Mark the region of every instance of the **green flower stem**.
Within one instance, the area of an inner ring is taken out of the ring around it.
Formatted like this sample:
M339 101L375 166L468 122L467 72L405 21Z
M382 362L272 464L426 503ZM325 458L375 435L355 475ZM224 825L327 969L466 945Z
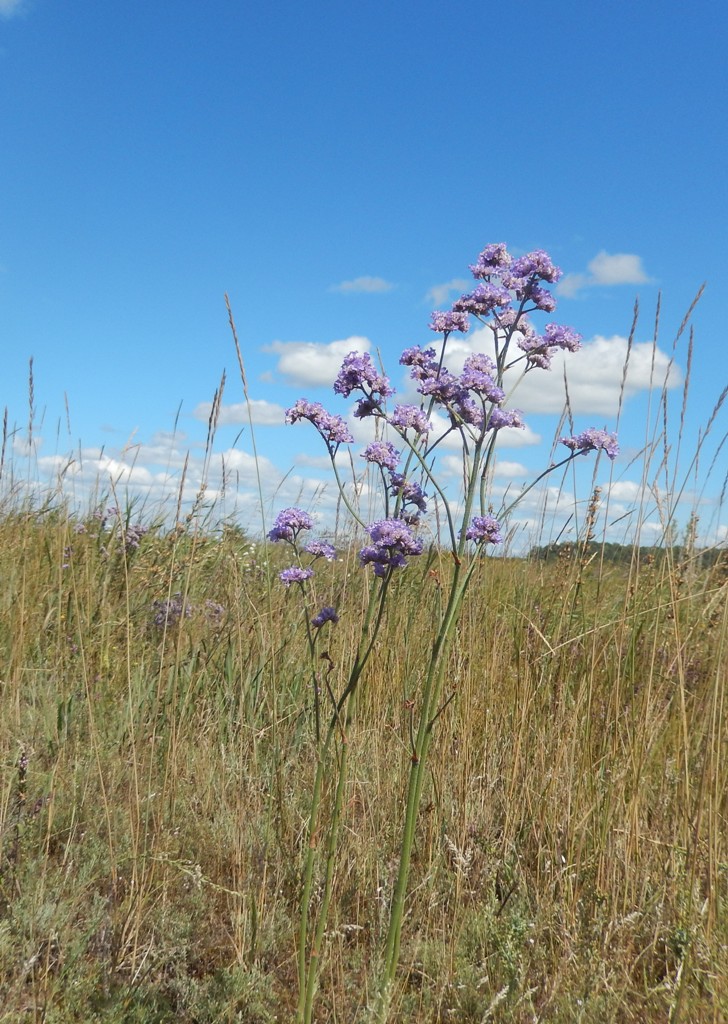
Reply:
M362 673L372 651L382 622L389 581L387 577L380 586L372 585L356 658L345 689L335 705L324 737L317 742L317 764L311 800L308 828L308 845L304 868L298 941L298 969L299 997L296 1019L299 1024L309 1024L318 977L321 945L325 931L333 884L333 872L348 764L347 728L355 714L357 689ZM328 826L324 889L311 949L307 956L310 906L317 847L317 837L324 779L330 759L331 746L337 732L341 732L342 742L334 806ZM347 706L346 725L342 726L341 713Z
M412 755L407 797L406 813L400 852L398 872L390 910L390 918L384 956L384 963L379 985L378 1002L375 1012L375 1020L383 1023L387 1019L388 997L398 964L402 925L413 845L427 759L442 692L448 655L465 592L476 564L474 560L461 581L461 563L456 563L448 602L435 643L423 691L421 715Z
M326 928L333 887L333 877L344 791L348 775L348 745L346 733L342 733L337 785L334 806L330 820L326 856L324 890L310 953L309 968L304 995L303 1024L309 1024L312 1018L313 1002L318 980L321 948Z

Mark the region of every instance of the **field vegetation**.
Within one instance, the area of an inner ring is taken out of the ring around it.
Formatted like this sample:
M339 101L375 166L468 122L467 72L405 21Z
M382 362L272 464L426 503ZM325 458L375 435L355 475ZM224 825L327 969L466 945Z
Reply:
M312 690L300 604L275 579L279 549L250 541L234 527L215 534L194 527L138 532L131 511L78 518L50 497L42 507L7 506L0 519L0 766L0 1021L283 1022L295 1016L300 885L315 755ZM445 696L452 699L439 720L417 827L392 1021L720 1021L728 1018L728 778L725 691L728 663L726 558L705 560L691 546L611 561L577 544L547 559L489 558L479 564L448 660ZM427 637L452 562L434 549L397 577L347 737L350 761L330 916L321 952L317 1021L354 1021L367 1008L391 898L410 752L413 681L426 667ZM324 582L348 610L320 647L332 688L345 677L357 643L356 609L367 602L366 580L346 547Z

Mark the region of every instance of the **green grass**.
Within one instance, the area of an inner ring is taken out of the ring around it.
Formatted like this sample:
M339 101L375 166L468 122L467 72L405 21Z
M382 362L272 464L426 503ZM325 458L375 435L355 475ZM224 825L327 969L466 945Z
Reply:
M296 1008L298 898L314 757L312 702L304 629L294 595L268 580L276 551L252 550L241 533L149 532L137 550L124 553L121 522L102 534L93 518L81 534L61 507L40 512L15 501L0 515L0 1022L263 1022L291 1020ZM391 1020L401 1022L717 1022L728 1018L728 753L725 686L728 675L728 586L725 561L703 567L688 548L671 557L616 564L576 552L544 561L488 559L477 573L450 657L445 697L454 696L438 724L417 836ZM409 718L448 561L434 556L395 578L384 628L366 674L349 740L351 762L329 925L324 946L316 1020L348 1022L364 1018L386 930L409 766ZM345 678L356 647L358 610L367 600L361 572L345 560L316 576L321 586L341 593L342 621L327 637L333 689ZM179 592L195 611L164 631L153 624L153 604ZM224 605L221 617L206 602Z

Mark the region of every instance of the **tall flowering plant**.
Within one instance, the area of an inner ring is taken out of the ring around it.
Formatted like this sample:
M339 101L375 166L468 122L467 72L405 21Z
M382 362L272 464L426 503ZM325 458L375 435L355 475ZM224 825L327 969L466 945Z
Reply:
M558 281L562 273L541 249L514 259L502 243L487 245L470 269L477 284L446 311L433 312L429 326L440 338L436 346L407 348L399 359L407 369L419 401L397 404L393 387L368 354L352 352L345 359L333 385L335 394L354 400L353 418L374 421L376 437L360 454L380 478L382 517L371 523L363 523L339 474L336 457L341 447L355 443L346 420L303 398L287 411L287 422L308 421L318 431L329 453L342 500L367 537L358 555L362 570L371 572L369 600L357 653L342 692L336 695L327 684L328 726L321 727L321 684L317 677L315 643L323 623L336 621L338 613L332 606L306 616L313 672L317 759L308 826L309 839L303 873L298 944L299 998L298 1021L311 1021L321 945L325 933L347 768L346 732L356 710L356 696L385 611L389 582L425 549L422 531L430 500L437 502L444 523L436 542L450 550L454 567L438 615L427 668L414 701L409 777L397 872L374 1010L375 1019L386 1021L391 988L397 967L412 851L428 756L435 726L448 701L442 702L445 671L454 633L472 576L481 558L502 541L507 517L526 493L547 474L586 453L602 450L612 460L618 453L617 437L595 427L561 441L568 454L547 468L508 505L494 513L488 488L499 432L524 428L523 413L509 404L512 393L526 375L548 371L557 351L578 352L582 339L572 328L549 322L538 331L532 316L553 313L557 303L548 287ZM307 599L314 571L310 562L325 553L321 543L300 547L299 534L313 525L304 511L290 508L281 513L269 537L291 544L297 563L279 574L284 585L297 585ZM456 373L447 348L452 333L466 334L474 319L492 332L492 355L475 350ZM439 480L437 455L446 438L461 451L464 493L454 503ZM310 920L318 837L327 834L320 900L315 926ZM334 796L325 829L321 823L322 792L333 749L337 749ZM518 378L509 395L505 381L514 378Z

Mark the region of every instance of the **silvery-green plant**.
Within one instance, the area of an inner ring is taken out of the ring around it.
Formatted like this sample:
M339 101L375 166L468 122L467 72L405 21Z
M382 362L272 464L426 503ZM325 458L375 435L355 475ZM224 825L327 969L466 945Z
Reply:
M442 525L433 542L451 553L453 567L440 605L424 678L413 682L413 725L410 736L411 761L397 872L373 1011L376 1020L386 1021L391 989L397 967L412 851L428 756L435 727L449 700L443 700L445 672L453 638L473 572L491 548L501 543L507 518L523 497L545 475L588 452L603 451L612 460L619 453L616 437L596 427L560 440L569 452L562 461L549 466L507 506L494 510L489 488L498 434L503 430L524 428L523 414L509 404L513 392L524 376L549 370L555 352L578 352L582 339L572 328L548 322L539 334L531 315L553 312L557 303L547 286L558 282L561 272L541 249L514 260L502 243L487 245L470 269L478 284L445 311L433 312L429 328L441 337L437 347L409 347L399 361L407 368L420 401L396 404L391 383L366 352L347 355L332 387L337 395L355 400L353 417L373 421L376 438L361 453L379 478L381 518L364 523L339 472L336 454L355 440L345 420L317 403L300 398L287 413L287 422L309 421L318 432L328 450L342 500L368 541L359 550L360 567L373 569L357 652L340 694L333 691L315 650L322 627L338 621L338 609L328 605L315 613L310 590L316 559L334 557L333 549L323 541L301 544L301 535L314 525L309 514L294 507L281 511L268 537L291 545L296 563L279 573L283 585L299 587L304 601L313 679L317 760L312 789L302 881L298 940L299 1022L312 1020L321 951L332 893L338 837L347 775L347 731L356 713L357 694L385 612L390 580L424 550L423 527L430 500L437 503ZM492 332L492 356L482 351L468 355L460 373L448 368L448 338L468 331L473 318ZM437 457L446 438L460 450L464 487L455 502L444 489ZM312 905L320 842L323 846L318 907L314 922ZM334 790L326 822L321 822L324 786L328 779ZM511 379L516 370L517 384L507 394L506 375Z

